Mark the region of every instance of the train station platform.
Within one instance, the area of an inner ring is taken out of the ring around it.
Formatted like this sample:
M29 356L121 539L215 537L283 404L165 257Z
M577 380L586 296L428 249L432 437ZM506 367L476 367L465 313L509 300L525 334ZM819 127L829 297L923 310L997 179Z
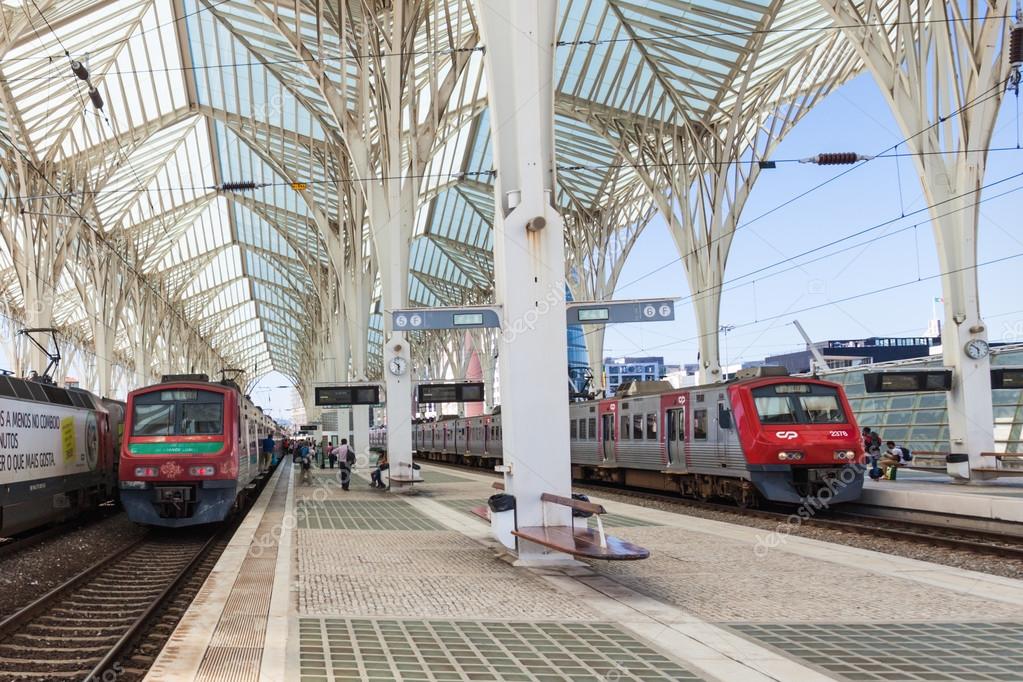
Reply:
M194 680L333 682L343 680L678 681L1015 680L1023 662L1023 582L790 535L782 528L770 531L605 500L609 531L651 549L651 559L631 562L587 562L560 568L532 569L511 566L511 557L491 538L488 525L470 512L492 493L493 476L423 465L424 481L415 494L399 496L370 488L364 470L344 492L331 471L315 471L313 485L303 485L286 462L237 534L146 679L155 682Z
M953 515L964 519L995 522L1023 523L1023 478L1011 477L979 482L960 482L944 474L901 469L895 481L865 481L860 505L933 514Z

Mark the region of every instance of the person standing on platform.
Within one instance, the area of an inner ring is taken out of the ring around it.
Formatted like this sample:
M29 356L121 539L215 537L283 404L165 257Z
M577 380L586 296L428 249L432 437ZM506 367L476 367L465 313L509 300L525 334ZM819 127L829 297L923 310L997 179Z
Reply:
M312 480L311 473L312 461L312 455L310 447L305 444L298 449L300 466L301 466L302 475L301 482L306 485L311 484Z
M876 468L882 444L881 438L877 433L872 431L869 427L864 427L862 431L864 448L865 453L872 468Z
M339 475L343 490L348 491L350 485L352 473L352 466L355 461L355 456L354 452L348 444L347 439L343 438L334 453L339 462Z
M337 447L333 445L327 445L327 460L330 469L333 469L337 460Z
M272 436L272 432L268 432L266 437L262 442L262 456L260 464L260 472L267 471L270 469L275 448L275 443Z

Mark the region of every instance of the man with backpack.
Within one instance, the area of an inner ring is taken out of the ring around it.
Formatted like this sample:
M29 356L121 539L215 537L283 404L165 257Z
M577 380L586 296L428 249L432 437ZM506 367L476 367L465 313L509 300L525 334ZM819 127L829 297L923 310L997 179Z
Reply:
M350 485L352 473L352 468L356 461L356 457L354 451L348 444L347 439L342 438L340 444L335 451L335 455L338 459L340 472L339 474L343 490L348 491Z
M301 478L303 484L311 484L312 451L308 443L304 443L298 450L300 464L301 462L302 480Z
M866 455L869 468L868 474L872 480L878 480L882 477L884 472L878 465L878 461L880 457L880 451L882 443L879 434L873 431L868 427L864 427L862 431L864 451Z

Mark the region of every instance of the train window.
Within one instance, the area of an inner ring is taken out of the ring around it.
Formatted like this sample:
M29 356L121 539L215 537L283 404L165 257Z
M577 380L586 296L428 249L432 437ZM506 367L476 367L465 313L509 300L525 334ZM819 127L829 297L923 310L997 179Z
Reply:
M136 404L134 409L132 435L139 436L155 436L174 435L174 406L166 404Z
M644 415L640 414L635 414L632 418L632 439L639 440L643 438L644 430Z
M578 439L578 423L574 420L570 420L570 439Z
M223 434L224 394L211 391L155 391L137 396L134 400L132 419L132 436L197 435ZM239 410L239 438L246 437L245 428L242 424L243 411ZM253 431L256 427L255 422L248 422L246 426ZM173 395L179 400L171 400Z
M762 424L804 424L813 423L836 424L846 423L844 412L839 402L837 388L813 384L797 384L807 389L798 393L788 390L784 384L776 386L763 386L752 391L759 418Z
M180 408L180 425L179 434L188 435L197 435L220 434L223 430L223 403L181 403Z
M707 425L708 427L707 413L707 409L699 409L697 410L693 410L693 427L692 431L693 439L698 440L707 440Z
M621 439L630 439L629 419L629 415L621 415L620 422L620 432L619 434Z
M732 414L731 410L722 403L719 403L718 408L718 420L719 426L723 429L732 429L733 425Z
M7 376L0 375L0 395L13 397L15 395L11 380L6 377Z
M648 414L646 417L646 438L650 440L657 440L658 436L657 414Z
M681 442L685 440L684 432L685 418L685 407L667 411L667 417L666 421L668 432L665 439L669 441Z
M589 426L589 439L596 440L597 436L597 429L596 418L588 418Z

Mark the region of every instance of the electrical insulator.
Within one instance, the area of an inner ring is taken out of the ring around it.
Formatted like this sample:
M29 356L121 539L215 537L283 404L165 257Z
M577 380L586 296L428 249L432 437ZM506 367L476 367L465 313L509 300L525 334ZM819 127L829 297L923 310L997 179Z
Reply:
M816 156L816 163L819 165L839 165L855 163L858 159L858 154L851 152L843 152L839 153L822 153Z
M810 163L820 165L840 165L849 164L872 159L873 157L867 156L852 152L841 152L839 153L822 153L812 157L800 160L801 163Z
M86 66L81 61L71 61L71 68L75 76L76 76L83 81L88 81L90 75Z
M1010 67L1017 69L1023 67L1023 21L1017 21L1012 27L1010 31L1009 50L1009 59Z
M220 190L225 191L239 191L252 190L257 187L256 183L249 181L244 181L242 182L228 182L222 183L219 187Z
M97 88L91 87L89 90L89 96L93 104L97 110L102 110L104 105L103 100Z

